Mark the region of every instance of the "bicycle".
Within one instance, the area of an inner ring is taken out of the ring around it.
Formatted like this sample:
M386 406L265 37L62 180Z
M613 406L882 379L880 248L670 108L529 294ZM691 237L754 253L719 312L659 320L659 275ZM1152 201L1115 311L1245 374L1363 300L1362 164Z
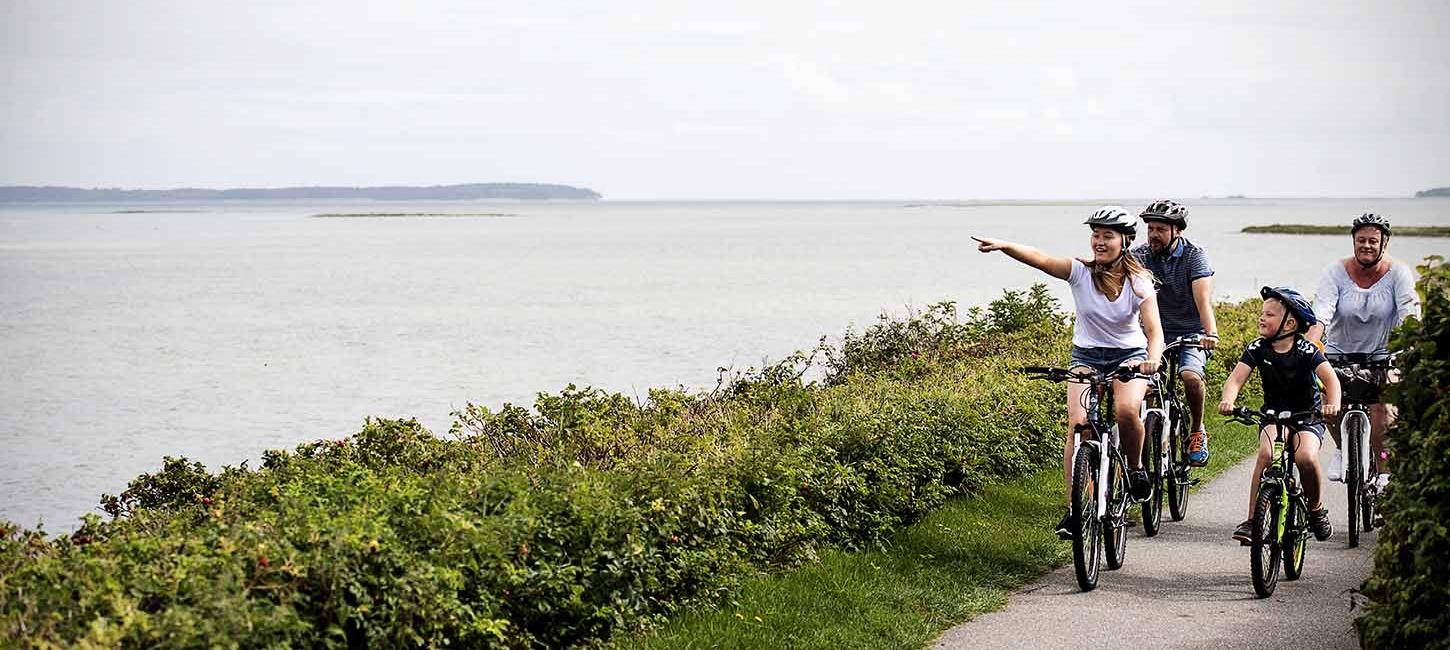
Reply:
M1343 476L1347 491L1348 533L1349 547L1358 547L1360 531L1370 532L1375 526L1375 511L1380 488L1374 480L1377 470L1370 456L1369 445L1371 426L1367 405L1379 402L1377 396L1393 363L1393 356L1386 352L1366 353L1347 353L1335 352L1326 355L1340 379L1343 405L1340 426L1344 465Z
M1172 521L1181 521L1186 517L1188 490L1197 481L1191 477L1192 466L1189 460L1189 435L1187 429L1190 417L1179 390L1178 351L1183 348L1201 348L1202 336L1194 335L1175 339L1164 348L1164 361L1145 398L1142 412L1145 434L1144 465L1154 485L1152 498L1143 504L1142 515L1145 536L1153 537L1160 531L1163 500L1166 493Z
M1126 552L1126 511L1132 500L1128 490L1126 462L1119 445L1118 426L1105 424L1113 419L1111 382L1153 378L1123 366L1107 373L1072 371L1059 368L1027 367L1022 371L1033 378L1057 382L1081 382L1089 385L1082 398L1088 422L1074 427L1072 477L1070 489L1071 514L1075 523L1072 540L1074 569L1078 584L1084 592L1096 588L1102 562L1112 569L1121 568ZM1091 439L1083 440L1084 432L1091 434Z
M1273 455L1259 478L1258 489L1252 521L1250 569L1255 593L1261 598L1271 596L1276 588L1281 567L1286 580L1296 580L1302 575L1309 534L1309 508L1299 480L1294 458L1297 448L1297 432L1317 411L1262 411L1239 407L1234 409L1231 419L1261 429L1274 426Z

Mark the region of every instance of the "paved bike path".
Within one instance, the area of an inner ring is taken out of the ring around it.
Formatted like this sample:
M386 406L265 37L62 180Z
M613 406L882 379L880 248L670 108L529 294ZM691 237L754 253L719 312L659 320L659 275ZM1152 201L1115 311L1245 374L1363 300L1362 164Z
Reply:
M1236 648L1273 648L1302 647L1322 650L1359 648L1352 621L1360 612L1353 592L1371 572L1375 533L1362 534L1359 548L1347 548L1344 484L1328 482L1325 498L1336 532L1327 542L1310 541L1303 577L1296 581L1281 580L1273 597L1256 599L1250 576L1249 550L1229 538L1233 528L1246 517L1246 490L1254 462L1249 458L1190 495L1188 516L1181 522L1170 522L1165 501L1163 526L1158 536L1146 539L1140 526L1130 527L1124 566L1116 571L1102 570L1096 590L1080 593L1070 564L1013 593L1007 607L949 630L935 643L935 648L996 648L1111 647ZM1330 442L1321 455L1321 466L1327 468Z

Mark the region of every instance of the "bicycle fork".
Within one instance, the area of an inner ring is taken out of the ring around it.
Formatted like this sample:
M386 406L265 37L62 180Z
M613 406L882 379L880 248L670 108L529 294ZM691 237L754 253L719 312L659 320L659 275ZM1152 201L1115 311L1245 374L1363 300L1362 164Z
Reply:
M1275 545L1281 545L1285 530L1287 513L1289 509L1291 497L1289 487L1288 472L1293 471L1293 459L1289 459L1289 464L1282 468L1283 475L1278 482L1278 498L1280 507L1275 518L1275 528L1272 538ZM1280 458L1282 464L1284 456L1284 443L1280 434L1273 444L1274 457Z
M1073 434L1073 450L1071 458L1075 459L1083 445L1089 446L1097 460L1094 471L1097 489L1094 490L1095 496L1095 507L1098 518L1102 519L1108 515L1107 508L1107 497L1105 488L1108 478L1108 467L1109 463L1105 449L1100 440L1082 441L1081 428L1075 428Z

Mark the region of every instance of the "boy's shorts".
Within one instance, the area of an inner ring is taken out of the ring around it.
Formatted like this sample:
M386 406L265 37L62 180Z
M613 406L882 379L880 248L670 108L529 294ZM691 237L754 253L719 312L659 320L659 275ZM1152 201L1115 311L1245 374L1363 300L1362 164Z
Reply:
M1130 361L1147 359L1147 349L1142 347L1131 348L1083 347L1074 345L1071 349L1071 367L1086 366L1100 373L1108 372Z
M1313 422L1308 422L1300 424L1297 430L1301 432L1306 431L1315 435L1322 444L1326 434L1326 428L1325 423L1321 420L1316 420ZM1272 436L1273 429L1270 427L1268 435Z

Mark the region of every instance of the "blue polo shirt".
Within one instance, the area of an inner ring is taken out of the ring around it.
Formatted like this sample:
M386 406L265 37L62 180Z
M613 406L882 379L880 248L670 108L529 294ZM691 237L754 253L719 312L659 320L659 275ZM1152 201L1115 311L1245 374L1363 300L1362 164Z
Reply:
M1199 312L1191 290L1192 282L1200 278L1212 276L1214 272L1203 249L1180 236L1170 248L1159 254L1154 254L1146 243L1133 249L1132 253L1142 264L1152 272L1160 284L1157 293L1157 301L1165 340L1203 332Z

